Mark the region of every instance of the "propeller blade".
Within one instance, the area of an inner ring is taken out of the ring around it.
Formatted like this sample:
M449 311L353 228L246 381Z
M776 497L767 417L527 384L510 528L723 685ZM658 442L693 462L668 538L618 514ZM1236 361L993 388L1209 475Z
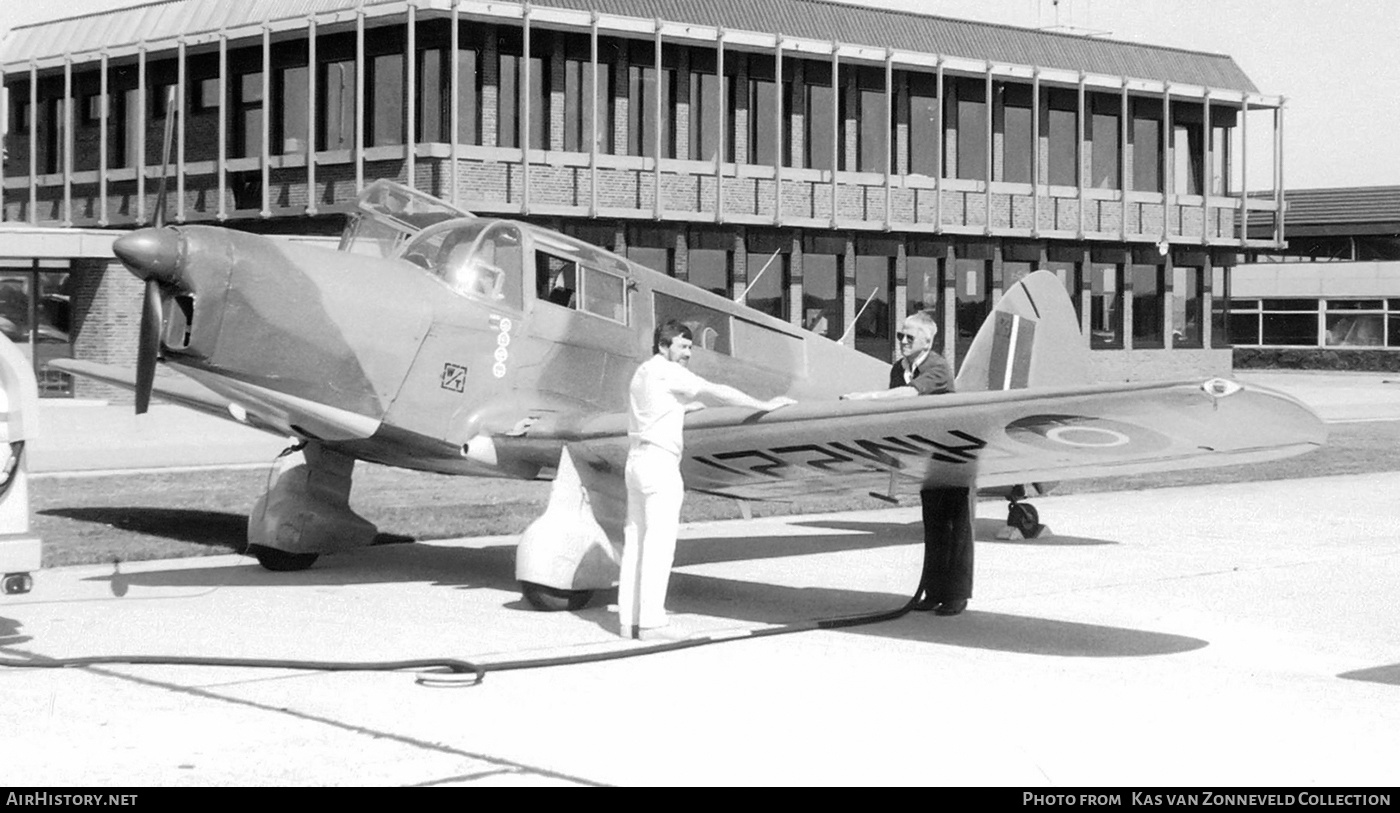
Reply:
M137 415L145 413L148 409L154 382L155 369L160 347L160 334L163 323L162 304L162 295L158 281L154 278L149 278L145 281L144 297L137 358L135 404L135 411Z
M176 107L176 87L172 85L167 89L166 108L166 115L162 149L162 168L153 220L153 225L157 228L163 227L166 214L167 181L174 131L174 120L177 114Z

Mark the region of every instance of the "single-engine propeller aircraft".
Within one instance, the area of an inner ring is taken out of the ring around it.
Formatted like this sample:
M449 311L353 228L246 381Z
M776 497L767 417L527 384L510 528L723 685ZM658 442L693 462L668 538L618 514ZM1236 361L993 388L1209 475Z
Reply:
M1091 384L1075 311L1061 283L1051 272L1034 272L1006 291L977 335L957 375L955 395L843 402L840 393L883 388L889 364L555 231L511 220L474 216L421 193L381 179L364 189L337 251L213 226L189 225L141 229L117 239L114 253L146 285L136 372L82 360L54 361L53 367L134 389L140 413L152 395L300 441L249 514L248 549L269 570L300 570L324 554L370 544L377 529L349 507L352 468L357 460L447 474L554 480L547 507L521 537L515 570L528 603L543 609L575 608L616 581L625 513L626 393L634 368L651 355L654 326L675 318L694 332L693 371L764 399L785 394L799 403L765 415L737 407L711 408L686 416L683 476L688 489L750 501L824 492L911 493L926 485L963 485L1002 492L1012 500L1009 522L1032 533L1039 521L1023 498L1028 484L1270 460L1314 449L1325 442L1325 428L1313 412L1290 396L1224 379L1147 383ZM154 381L157 357L186 376Z

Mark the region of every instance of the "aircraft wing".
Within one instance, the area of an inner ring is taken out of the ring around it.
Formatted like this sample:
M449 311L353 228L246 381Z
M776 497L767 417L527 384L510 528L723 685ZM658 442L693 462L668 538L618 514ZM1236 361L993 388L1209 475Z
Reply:
M237 420L231 411L232 402L210 389L182 375L177 377L158 377L153 388L153 394L163 400L207 414L239 423L285 437L285 431L251 413L246 413L246 420ZM56 359L48 362L48 367L133 391L136 389L134 369L95 362L73 359Z
M1124 384L979 392L885 400L805 402L766 414L737 408L706 409L687 416L682 470L690 489L749 499L774 499L828 491L913 491L931 485L962 485L991 488L1027 483L1191 469L1270 460L1310 451L1325 443L1326 429L1313 410L1285 394L1221 379L1168 383ZM580 424L569 448L614 465L626 456L626 415L605 415Z

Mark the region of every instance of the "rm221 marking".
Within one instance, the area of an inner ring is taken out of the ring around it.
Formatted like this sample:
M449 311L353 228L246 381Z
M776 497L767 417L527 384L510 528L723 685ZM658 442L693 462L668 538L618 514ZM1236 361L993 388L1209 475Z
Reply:
M467 366L445 363L441 377L441 388L461 393L465 391L465 386L467 370Z
M866 470L901 470L907 467L897 455L927 457L935 461L953 464L964 464L975 460L987 442L975 436L956 429L947 433L962 443L941 443L916 434L901 436L886 436L880 440L858 439L848 442L832 442L726 452L705 456L694 456L695 461L733 474L765 476L780 479L784 477L778 470L798 465L833 473L840 473L836 466L853 462L864 465ZM737 462L749 458L755 458L755 462L744 464Z

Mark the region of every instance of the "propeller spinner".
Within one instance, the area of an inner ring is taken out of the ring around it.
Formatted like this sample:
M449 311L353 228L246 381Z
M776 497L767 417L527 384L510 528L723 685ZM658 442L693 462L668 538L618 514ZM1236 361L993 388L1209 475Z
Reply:
M145 413L148 409L160 347L165 289L187 289L181 267L184 240L176 230L165 228L147 228L125 235L113 242L114 253L133 274L145 282L137 359L135 409L137 414Z

